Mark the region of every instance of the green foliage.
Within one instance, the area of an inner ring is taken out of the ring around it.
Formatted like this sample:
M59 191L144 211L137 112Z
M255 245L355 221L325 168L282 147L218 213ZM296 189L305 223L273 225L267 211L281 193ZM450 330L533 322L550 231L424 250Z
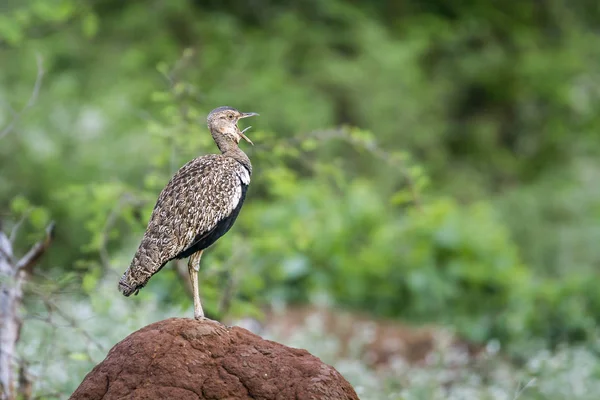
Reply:
M140 2L10 1L0 7L0 184L0 215L16 233L17 245L31 243L50 219L57 221L56 239L32 290L55 294L68 289L76 300L103 312L112 307L96 293L106 280L116 282L134 252L160 190L181 165L197 155L216 151L203 123L208 110L223 104L261 113L249 135L257 145L247 149L255 169L247 203L234 229L205 255L201 275L203 300L212 316L257 314L261 305L271 302L328 302L385 317L446 324L481 343L496 338L521 350L532 337L551 344L592 339L600 317L600 301L593 286L600 257L598 170L599 131L598 36L592 33L600 20L595 2L581 1L566 7L560 2L491 5L486 2L409 1L402 3L328 1L283 4L268 0L253 8L240 1L198 3L186 0ZM155 277L141 295L121 306L129 311L145 302L186 310L190 302L173 264ZM36 94L37 55L45 73ZM72 361L84 360L80 348L69 356Z
M479 203L464 207L449 199L436 200L404 213L380 199L375 186L364 180L353 181L339 188L313 180L292 185L287 193L279 194L276 203L261 207L255 203L248 206L243 221L255 243L255 254L262 259L265 253L272 260L264 265L260 275L268 279L268 287L272 287L289 301L306 301L323 293L338 304L361 309L367 305L370 312L380 316L409 318L421 321L435 320L453 324L470 337L480 341L500 334L503 338L517 333L523 327L506 326L506 319L523 317L511 315L517 311L518 296L532 285L529 271L519 258L517 247L511 242L508 230L500 223L489 204ZM257 258L250 264L261 265Z

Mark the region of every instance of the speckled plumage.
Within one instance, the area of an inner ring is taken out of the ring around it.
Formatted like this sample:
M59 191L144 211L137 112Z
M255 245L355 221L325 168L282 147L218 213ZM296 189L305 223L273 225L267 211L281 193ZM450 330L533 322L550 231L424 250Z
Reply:
M211 245L229 230L237 217L243 203L252 172L250 161L246 155L238 146L240 138L248 140L236 125L238 119L257 114L251 113L245 114L228 107L222 107L212 111L208 119L209 129L222 154L213 154L199 157L187 163L174 175L160 194L141 242L129 268L125 272L119 283L119 289L124 295L128 296L145 286L150 278L170 260L188 257L203 250ZM233 120L230 113L236 113L241 115Z

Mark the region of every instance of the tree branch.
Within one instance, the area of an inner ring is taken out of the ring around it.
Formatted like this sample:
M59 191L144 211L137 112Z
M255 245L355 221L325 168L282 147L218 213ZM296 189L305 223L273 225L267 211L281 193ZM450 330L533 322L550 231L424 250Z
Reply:
M0 399L6 399L10 400L15 399L17 392L14 387L14 374L13 367L15 359L15 351L19 337L22 324L22 320L18 312L23 299L23 287L26 283L31 273L33 266L47 249L52 239L55 224L51 222L46 229L46 237L41 241L36 243L15 265L12 260L13 251L11 242L1 230L0 232L0 277L7 278L0 280L0 336ZM27 395L27 388L22 388L26 391L21 395Z
M28 217L30 214L30 208L23 213L23 214L19 220L13 227L10 232L9 239L12 244L14 244L19 231L19 230L24 222Z
M12 245L8 237L4 233L0 228L0 274L8 275L12 275L12 271L9 267L12 265L13 259Z
M15 269L15 274L22 270L26 271L27 273L31 273L31 269L47 249L53 239L55 224L52 220L46 229L46 234L45 238L41 241L37 243L28 251L26 255L21 258L16 264Z

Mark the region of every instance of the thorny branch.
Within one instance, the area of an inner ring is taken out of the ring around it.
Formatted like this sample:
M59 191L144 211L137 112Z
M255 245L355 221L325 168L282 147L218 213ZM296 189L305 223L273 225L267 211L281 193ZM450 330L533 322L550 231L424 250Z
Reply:
M0 139L1 139L13 130L13 129L20 120L25 112L34 105L38 98L43 78L45 72L43 68L43 59L40 54L36 54L37 71L37 75L35 83L31 94L28 101L22 110L16 113L10 106L10 110L13 115L11 120L5 128L0 131Z

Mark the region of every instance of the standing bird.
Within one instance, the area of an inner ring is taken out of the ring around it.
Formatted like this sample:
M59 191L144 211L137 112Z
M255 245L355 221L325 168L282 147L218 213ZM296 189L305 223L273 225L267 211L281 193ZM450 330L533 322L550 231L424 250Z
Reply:
M241 137L251 144L253 143L244 134L250 127L240 131L237 123L240 119L259 115L255 113L243 113L231 107L219 107L210 112L207 118L207 124L213 138L222 154L212 154L196 158L184 165L172 178L160 194L139 247L129 267L119 281L119 290L126 296L136 293L170 260L189 257L188 269L193 290L195 319L199 319L204 317L199 294L198 275L201 256L204 250L227 232L236 220L244 201L252 172L252 168L249 158L238 146Z

